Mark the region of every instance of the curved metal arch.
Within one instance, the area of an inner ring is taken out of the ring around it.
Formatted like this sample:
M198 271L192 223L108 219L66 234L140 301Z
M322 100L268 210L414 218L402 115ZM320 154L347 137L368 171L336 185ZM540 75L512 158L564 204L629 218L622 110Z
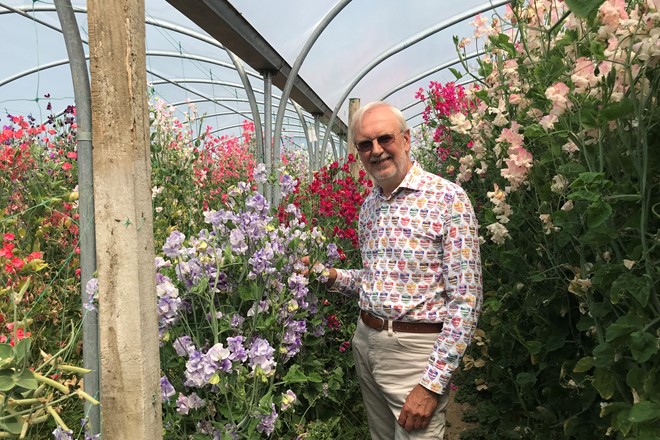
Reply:
M197 55L174 52L160 51L147 51L146 56L155 56L179 58L183 58L207 63L229 68L233 68L230 64L211 58ZM22 78L26 76L56 67L58 67L69 63L69 58L55 61L40 66L25 70L0 81L0 87ZM256 73L248 72L246 74L259 78L261 77ZM89 60L89 55L86 55L84 59Z
M218 42L210 37L178 25L164 21L146 17L144 23L173 31L202 41L226 51L234 64L237 72L242 81L247 94L250 99L254 98L251 85L245 74L245 70L242 63L237 57ZM24 11L27 10L34 12L55 12L54 6L24 6L16 8L0 3L7 11L0 11L0 15L7 13L16 13L58 32L62 33L62 30L44 21L31 16ZM253 113L253 120L255 124L255 130L257 133L257 139L261 138L261 123L258 111ZM87 13L87 8L73 6L72 8L75 13ZM257 107L251 103L251 107L253 110ZM88 44L87 40L82 40L84 44Z
M372 70L378 65L390 57L436 33L464 20L486 11L491 10L509 3L514 0L499 0L494 2L493 1L480 5L428 29L421 32L389 49L377 57L364 67L356 76L346 89L338 101L334 109L328 124L329 130L331 130L337 117L339 110L350 93L359 82ZM326 136L321 144L322 152L322 156L325 156L327 141Z
M179 101L172 103L167 104L176 107L191 104L196 104L200 103L209 102L210 99L199 98L197 99L187 100L183 101ZM222 97L220 98L216 98L217 100L225 102L248 103L248 99L232 97ZM287 107L285 111L290 113L296 111L299 117L305 118L305 116L295 110L290 109L292 108ZM264 101L256 101L256 105L264 105ZM209 114L205 114L205 116L209 117Z
M235 70L235 65L222 61L213 58L187 53L180 52L160 51L147 51L146 54L148 56L162 57L181 58L207 63L233 70ZM260 78L259 74L255 72L246 72L247 75L257 78Z
M294 84L294 81L297 76L300 69L309 52L321 34L335 17L352 1L350 0L340 0L321 20L316 26L314 30L305 43L297 57L292 67L281 96L285 97L281 102L277 112L274 137L279 140L282 126L285 102L289 97ZM276 151L279 147L276 141Z
M466 61L471 59L482 55L486 53L485 51L475 51L463 57L458 57L450 61L437 66L422 73L400 84L388 92L378 99L379 100L383 101L393 94L402 89L432 74L436 73L440 71L448 68L461 62L462 61Z

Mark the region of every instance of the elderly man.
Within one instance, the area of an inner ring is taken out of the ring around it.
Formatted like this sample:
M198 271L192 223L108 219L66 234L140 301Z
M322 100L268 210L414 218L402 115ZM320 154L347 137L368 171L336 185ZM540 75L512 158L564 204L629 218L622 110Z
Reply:
M359 270L330 269L328 290L358 296L361 310L357 329L352 344L358 376L367 412L372 439L439 439L443 437L450 379L473 335L482 300L481 273L477 222L469 198L459 185L427 172L410 159L410 131L401 112L385 102L373 102L359 109L351 122L356 146L362 163L377 185L361 206L359 222L359 236L363 267Z

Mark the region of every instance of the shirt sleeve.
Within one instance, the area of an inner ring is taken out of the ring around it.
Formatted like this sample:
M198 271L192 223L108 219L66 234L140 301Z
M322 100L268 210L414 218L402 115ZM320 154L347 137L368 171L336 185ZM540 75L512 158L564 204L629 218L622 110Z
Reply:
M478 230L478 224L470 202L464 191L459 188L452 203L448 203L446 210L443 214L443 255L442 274L445 287L447 314L443 324L443 329L438 338L419 383L426 388L439 394L444 393L450 382L452 373L459 365L461 359L474 334L482 302L482 285Z
M336 269L337 275L334 284L327 289L330 292L341 293L348 296L357 297L359 294L359 290L361 282L362 269Z

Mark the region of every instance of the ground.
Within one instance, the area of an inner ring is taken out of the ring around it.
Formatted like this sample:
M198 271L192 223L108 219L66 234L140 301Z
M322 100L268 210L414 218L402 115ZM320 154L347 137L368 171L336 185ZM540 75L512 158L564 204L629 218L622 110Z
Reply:
M463 412L468 408L468 405L460 403L454 401L454 397L455 391L450 391L450 401L447 409L446 416L447 424L445 432L444 440L460 440L460 433L474 426L474 424L464 422L462 419Z

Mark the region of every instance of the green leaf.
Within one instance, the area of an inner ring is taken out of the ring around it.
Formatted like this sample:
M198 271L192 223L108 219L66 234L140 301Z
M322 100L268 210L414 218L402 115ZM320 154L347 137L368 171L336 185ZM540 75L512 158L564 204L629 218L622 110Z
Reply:
M9 391L14 388L16 384L13 371L11 370L2 370L0 373L0 391L5 391L3 392Z
M14 358L13 357L13 348L8 344L0 344L0 361L10 359Z
M484 303L484 309L492 310L494 312L498 312L501 308L502 304L501 302L498 298L492 297L487 299Z
M242 301L252 301L258 299L256 285L244 284L238 287L239 295Z
M522 372L517 374L516 378L516 382L520 387L530 386L536 383L536 379L535 375L531 373Z
M23 424L16 416L13 416L0 422L0 427L6 431L12 434L18 435L22 432Z
M578 361L573 369L573 372L578 373L586 372L590 370L594 365L594 361L593 357L588 356L582 358Z
M641 277L629 272L625 272L613 282L610 292L612 302L614 303L615 297L624 297L626 293L635 298L643 308L647 306L651 292L651 281L649 277L645 275L641 276Z
M634 112L634 106L633 101L629 98L625 98L619 102L613 103L603 108L600 112L600 116L601 120L608 121L624 118Z
M660 405L654 402L648 401L641 401L633 405L628 417L631 422L636 423L641 423L646 422L660 418Z
M594 203L587 209L586 216L586 223L589 228L595 228L599 226L609 219L612 213L612 207L607 203L600 201Z
M598 392L603 399L608 400L613 397L615 390L615 386L614 379L613 375L610 370L602 368L597 368L594 372L594 379L592 383L594 387Z
M323 381L323 379L320 374L316 372L312 372L308 377L309 382L318 383L324 382Z
M598 202L601 198L601 194L587 189L581 188L568 194L567 198L574 200L585 200L591 202Z
M613 348L609 344L605 343L601 343L593 349L594 365L597 367L604 367L610 365L614 362L614 358L615 352Z
M286 375L284 376L283 380L286 384L297 383L303 383L308 381L307 377L301 369L299 365L293 365L288 371Z
M526 345L528 350L530 354L534 355L540 353L542 348L543 348L543 344L539 341L527 341Z
M527 138L535 138L545 136L548 134L546 132L540 124L532 124L528 126L527 126L524 131L524 136Z
M38 383L33 374L29 369L24 369L18 376L16 381L17 385L26 389L31 390L36 390L38 387Z
M463 76L463 74L456 69L450 67L449 69L451 73L455 76L457 80L460 80Z
M638 362L643 363L647 361L658 352L658 348L655 337L651 333L638 331L631 334L631 352L634 359Z
M566 4L575 15L580 18L586 18L602 4L605 0L566 0Z
M21 340L16 344L14 348L16 361L17 364L21 364L25 360L28 358L30 352L31 342L31 338L26 338Z

